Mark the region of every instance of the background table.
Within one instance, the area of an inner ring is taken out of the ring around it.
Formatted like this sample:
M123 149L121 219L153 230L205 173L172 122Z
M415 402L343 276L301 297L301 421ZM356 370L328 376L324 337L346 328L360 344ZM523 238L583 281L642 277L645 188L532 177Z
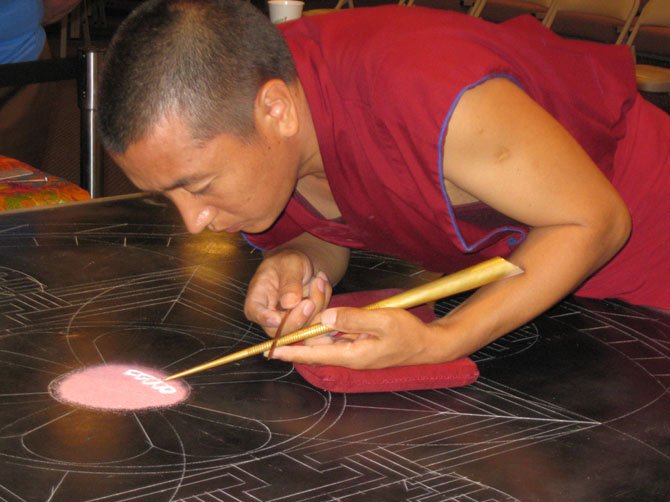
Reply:
M54 401L47 390L49 383L63 373L101 362L132 362L172 371L182 369L265 339L260 330L243 318L242 305L247 282L261 258L239 236L186 233L175 211L161 200L131 197L0 215L0 499L39 501L119 500L254 501L342 500L351 501L666 500L670 489L670 441L668 385L670 381L670 321L667 316L616 303L569 298L539 318L474 355L483 376L473 385L457 389L362 395L329 394L307 385L289 364L253 358L190 377L192 392L187 401L173 408L142 413L118 414L74 408ZM399 261L365 253L353 253L352 266L339 291L411 286L429 280L433 275ZM442 314L463 300L459 297L440 302L436 309Z
M62 178L54 176L15 159L0 155L0 211L42 206L63 204L68 202L89 200L90 196L88 192Z

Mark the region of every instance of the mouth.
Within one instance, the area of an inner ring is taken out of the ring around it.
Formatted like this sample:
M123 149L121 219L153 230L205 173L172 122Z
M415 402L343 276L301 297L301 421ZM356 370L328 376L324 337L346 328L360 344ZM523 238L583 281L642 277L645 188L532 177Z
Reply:
M225 232L230 233L236 233L241 231L243 227L243 225L241 224L235 224L237 225L233 225L224 229Z
M224 232L229 233L236 233L242 230L244 223L239 223L233 224L227 227L226 227L220 222L211 222L207 227L209 231L216 233Z

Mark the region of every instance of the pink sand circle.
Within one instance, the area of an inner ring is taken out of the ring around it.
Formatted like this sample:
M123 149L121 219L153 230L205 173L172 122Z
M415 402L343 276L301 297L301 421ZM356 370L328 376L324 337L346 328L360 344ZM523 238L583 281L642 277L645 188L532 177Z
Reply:
M89 367L62 375L49 384L49 393L57 400L63 403L82 407L116 411L124 411L150 409L169 407L184 401L190 393L190 389L184 381L163 382L163 378L168 375L151 368L119 364L109 364Z

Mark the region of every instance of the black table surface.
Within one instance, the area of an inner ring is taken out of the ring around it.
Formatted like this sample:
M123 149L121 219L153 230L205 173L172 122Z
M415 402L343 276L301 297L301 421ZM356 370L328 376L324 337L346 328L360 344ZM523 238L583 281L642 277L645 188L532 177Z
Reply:
M266 339L258 327L244 319L242 308L246 285L261 257L240 236L217 234L188 235L173 208L161 200L139 196L0 215L0 500L19 501L147 500L228 501L398 501L531 501L670 500L670 317L646 309L615 302L568 298L532 322L473 355L482 375L474 384L460 388L373 394L334 394L311 387L288 364L255 357L190 377L191 395L183 404L160 410L121 414L72 407L54 400L47 390L51 381L68 372L100 363L131 362L175 372ZM401 261L357 251L339 292L414 286L435 276ZM462 296L439 302L435 309L441 315L463 300Z

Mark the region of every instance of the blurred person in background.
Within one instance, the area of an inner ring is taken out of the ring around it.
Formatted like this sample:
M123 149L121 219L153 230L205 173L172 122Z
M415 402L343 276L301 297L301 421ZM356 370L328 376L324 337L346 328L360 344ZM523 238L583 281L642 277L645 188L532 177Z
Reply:
M0 87L0 154L12 157L37 167L42 163L48 137L50 97L48 84L31 84L22 86ZM0 65L33 61L51 58L44 26L59 21L81 2L81 0L1 0L0 5Z

